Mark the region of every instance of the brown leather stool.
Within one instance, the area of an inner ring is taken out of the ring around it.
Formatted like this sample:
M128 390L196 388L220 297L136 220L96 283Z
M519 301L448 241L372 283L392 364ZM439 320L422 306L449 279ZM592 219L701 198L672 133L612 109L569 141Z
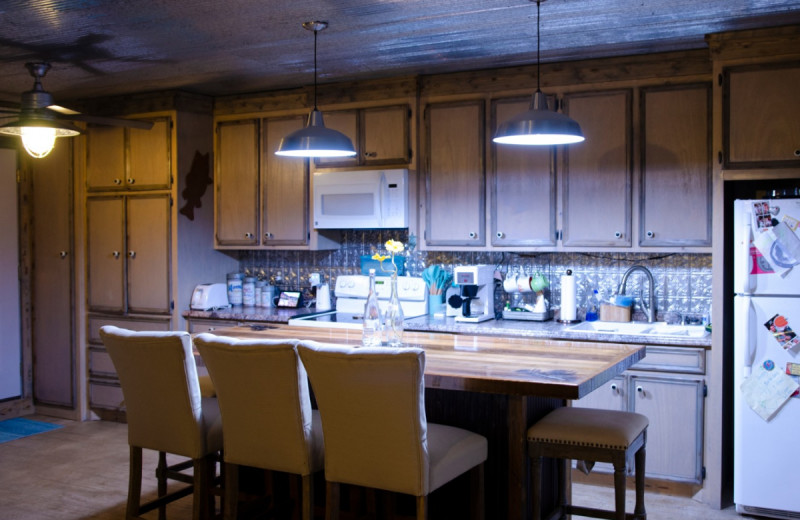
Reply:
M553 411L528 429L528 447L531 465L533 520L541 520L541 457L561 459L559 466L558 505L548 518L564 518L569 514L616 520L634 519L645 520L646 514L644 505L646 432L649 422L646 416L630 412L564 407ZM567 467L569 460L579 460L614 463L615 511L611 511L568 504L566 499ZM636 499L634 513L629 515L625 514L626 462L631 455L635 453L635 487Z

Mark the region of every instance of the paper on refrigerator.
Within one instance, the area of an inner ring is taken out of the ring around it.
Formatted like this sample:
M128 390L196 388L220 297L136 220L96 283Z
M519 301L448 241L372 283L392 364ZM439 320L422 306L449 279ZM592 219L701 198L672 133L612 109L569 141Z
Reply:
M766 370L763 365L755 366L751 375L741 384L741 390L748 405L765 421L770 421L791 396L800 386L797 382L780 370Z

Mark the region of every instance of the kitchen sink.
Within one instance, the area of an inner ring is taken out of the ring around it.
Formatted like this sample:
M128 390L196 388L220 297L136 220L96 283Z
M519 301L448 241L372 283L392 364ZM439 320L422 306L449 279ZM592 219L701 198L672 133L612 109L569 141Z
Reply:
M594 321L592 322L582 322L578 324L567 327L567 331L605 334L628 335L671 336L703 337L708 334L703 325L689 325L669 324L665 322L656 322L652 323L640 322L612 322Z

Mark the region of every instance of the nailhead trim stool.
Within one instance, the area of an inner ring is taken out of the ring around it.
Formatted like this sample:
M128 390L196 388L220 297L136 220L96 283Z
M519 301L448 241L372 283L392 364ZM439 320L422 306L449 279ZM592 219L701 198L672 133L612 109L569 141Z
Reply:
M644 501L645 473L645 449L648 418L640 414L628 412L567 407L562 407L552 411L528 429L528 448L531 464L533 520L541 520L541 457L560 459L559 464L558 503L556 509L546 518L565 518L569 514L616 520L646 520ZM615 511L585 507L568 504L566 500L567 468L570 459L614 463ZM625 514L626 462L633 453L635 462L635 508L633 514Z

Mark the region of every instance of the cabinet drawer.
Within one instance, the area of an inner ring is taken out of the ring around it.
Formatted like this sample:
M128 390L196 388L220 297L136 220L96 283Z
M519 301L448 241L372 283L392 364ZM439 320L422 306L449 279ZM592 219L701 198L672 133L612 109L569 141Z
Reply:
M208 332L212 332L218 329L223 328L231 327L239 325L239 322L231 320L215 320L193 319L191 320L187 320L188 331L193 334Z
M651 346L647 346L645 358L631 367L631 370L635 370L661 372L672 372L694 374L705 374L705 349L701 348L685 347Z
M88 352L89 354L89 369L90 377L96 376L107 377L117 377L115 368L109 354L104 350L94 347L90 347Z
M114 409L120 409L124 408L124 399L121 387L116 384L96 381L90 381L89 386L89 390L90 406L95 407Z
M155 319L122 318L103 316L90 316L88 319L88 341L92 344L102 344L99 334L100 328L105 325L111 325L135 331L170 331L170 319L161 320Z

